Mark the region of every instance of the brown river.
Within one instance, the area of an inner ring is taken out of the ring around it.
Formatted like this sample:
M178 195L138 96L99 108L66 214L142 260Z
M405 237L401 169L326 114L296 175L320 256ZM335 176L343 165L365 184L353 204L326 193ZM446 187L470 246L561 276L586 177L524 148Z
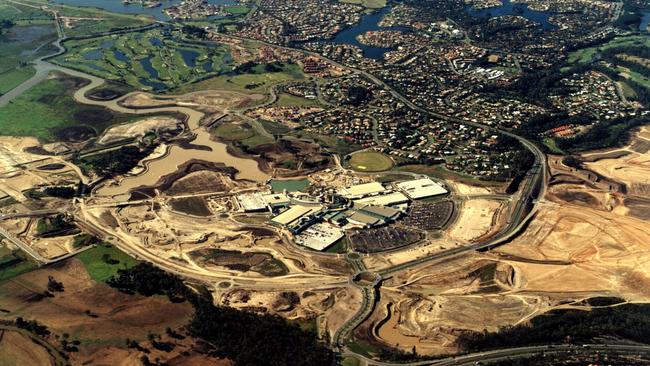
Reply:
M77 72L73 70L60 68L65 73L91 80L91 83L75 92L74 98L81 103L106 107L116 112L132 114L147 114L165 112L175 112L184 114L188 116L187 123L188 127L196 136L192 144L210 147L211 151L182 148L176 145L171 146L163 157L145 162L146 169L140 174L127 177L117 185L108 185L100 188L96 191L96 195L107 196L125 196L131 189L141 186L150 186L156 184L160 177L174 172L181 164L194 159L217 163L222 163L228 166L236 168L239 172L235 178L263 182L270 178L268 174L260 170L256 160L236 157L228 153L226 144L212 140L208 131L204 128L199 126L199 122L204 115L203 113L187 107L168 107L140 109L125 108L117 103L130 96L129 95L110 101L96 101L86 98L85 94L90 90L104 84L103 80L84 73Z

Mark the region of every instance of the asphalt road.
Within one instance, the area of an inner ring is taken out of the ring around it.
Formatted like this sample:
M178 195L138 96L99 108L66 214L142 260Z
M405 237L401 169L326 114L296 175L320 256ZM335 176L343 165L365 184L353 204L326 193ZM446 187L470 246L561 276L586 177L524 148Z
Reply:
M640 345L591 344L577 345L561 344L563 345L549 345L517 347L473 353L451 357L435 360L399 363L400 362L386 362L378 361L364 357L352 352L345 352L341 355L354 357L362 361L363 365L386 366L395 366L399 365L406 366L465 366L502 361L506 361L516 358L526 358L544 354L558 354L570 352L594 353L613 352L639 354L650 353L650 346Z

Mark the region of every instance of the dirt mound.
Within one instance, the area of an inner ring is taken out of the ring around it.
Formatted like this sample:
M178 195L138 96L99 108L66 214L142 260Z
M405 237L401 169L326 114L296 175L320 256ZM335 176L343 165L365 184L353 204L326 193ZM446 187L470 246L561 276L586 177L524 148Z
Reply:
M204 197L186 197L184 198L174 199L169 202L173 210L190 215L203 217L212 215L212 213L208 206L207 202Z
M133 189L131 195L130 199L135 200L144 198L154 196L155 190L165 191L169 189L175 182L191 173L201 171L208 171L217 172L226 175L232 179L237 173L237 169L231 167L227 167L222 163L216 163L196 160L192 160L184 163L173 173L164 176L160 178L155 186L147 187L146 186Z
M295 139L281 139L276 142L271 144L263 144L255 147L248 150L248 152L259 155L261 159L268 163L270 167L276 170L278 174L286 176L305 173L323 169L329 165L331 161L328 153L322 150L321 146L313 142Z
M229 189L225 180L228 178L222 173L217 171L203 170L188 174L174 181L168 189L163 192L169 195L176 195L201 193L222 191L226 191Z
M213 265L225 267L229 269L244 272L252 271L267 277L272 277L288 274L288 268L280 261L276 259L270 254L257 252L245 252L208 248L187 253L197 262L204 265Z

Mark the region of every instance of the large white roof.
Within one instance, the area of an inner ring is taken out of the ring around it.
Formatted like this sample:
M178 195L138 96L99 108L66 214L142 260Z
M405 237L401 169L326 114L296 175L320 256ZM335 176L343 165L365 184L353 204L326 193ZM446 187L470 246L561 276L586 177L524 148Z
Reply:
M398 183L397 186L400 189L408 196L412 199L418 199L440 195L448 193L448 192L443 186L429 178L424 178Z
M381 183L377 182L367 183L363 184L355 185L341 190L342 195L346 197L361 197L367 195L380 193L385 191L386 189Z

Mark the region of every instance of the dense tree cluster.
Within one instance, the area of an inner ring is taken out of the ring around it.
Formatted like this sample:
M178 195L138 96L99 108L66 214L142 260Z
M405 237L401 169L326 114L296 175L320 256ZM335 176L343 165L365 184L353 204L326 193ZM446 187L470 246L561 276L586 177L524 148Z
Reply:
M77 192L77 189L71 187L63 186L59 187L58 185L53 187L48 187L44 189L44 193L49 196L67 199L70 199L76 196Z
M611 337L618 339L647 343L650 336L650 304L625 304L619 306L594 308L590 311L576 310L560 310L536 317L531 320L529 325L525 324L503 328L496 332L465 332L457 340L459 346L465 351L475 351L489 349L543 344L572 343L588 343L603 337ZM600 306L609 304L603 299L599 299L596 304Z
M188 300L194 307L195 313L189 327L192 336L202 339L215 347L218 355L229 359L239 366L267 365L318 366L328 366L334 363L334 354L316 340L315 335L287 322L281 317L243 312L231 308L214 306L209 292L198 293L187 287L179 277L165 272L148 263L141 263L131 268L118 270L118 275L109 280L108 284L126 293L137 293L147 296L166 294L173 301Z
M109 151L102 154L79 159L77 163L81 166L92 171L99 176L110 177L126 173L135 167L139 162L153 151L153 146L149 146L141 148L134 146L123 146L116 150Z
M204 39L208 36L206 35L208 34L206 30L200 27L191 25L184 25L182 29L182 32L188 36L200 39Z
M51 237L63 235L72 233L73 231L77 231L76 227L66 215L62 214L58 214L58 215L50 217L43 218L38 221L37 226L37 234L41 237Z
M624 144L629 140L628 135L633 128L650 123L650 118L646 116L641 117L629 118L626 117L613 120L607 120L597 123L586 132L571 138L558 139L556 143L559 148L566 151L580 151L604 148L616 147Z
M15 24L13 21L5 19L0 19L0 34L2 34L7 30L13 27Z
M15 321L16 327L23 329L40 336L47 336L51 334L51 333L46 326L39 323L35 320L26 320L21 317L17 317Z
M361 86L355 85L348 88L346 98L347 96L347 103L348 103L354 106L359 106L366 103L370 100L372 96L372 92L368 89Z

